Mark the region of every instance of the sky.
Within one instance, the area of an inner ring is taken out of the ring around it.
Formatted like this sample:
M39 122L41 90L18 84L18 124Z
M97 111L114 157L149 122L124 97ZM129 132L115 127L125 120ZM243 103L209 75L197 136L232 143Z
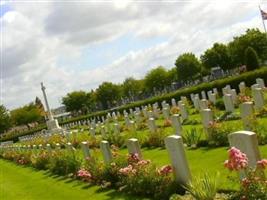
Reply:
M43 100L40 82L44 82L50 107L55 108L61 105L61 100L66 94L75 90L81 90L90 91L106 80L115 83L121 83L126 77L143 78L148 71L160 65L164 66L168 69L174 67L174 62L179 55L186 52L192 52L199 56L216 42L225 43L231 41L233 37L242 34L249 28L258 28L263 31L263 26L259 11L259 3L263 9L267 10L267 0L231 1L232 0L214 1L201 0L195 1L128 1L124 0L114 1L22 1L6 1L0 0L1 46L0 93L0 104L4 104L10 110L32 102L37 96Z

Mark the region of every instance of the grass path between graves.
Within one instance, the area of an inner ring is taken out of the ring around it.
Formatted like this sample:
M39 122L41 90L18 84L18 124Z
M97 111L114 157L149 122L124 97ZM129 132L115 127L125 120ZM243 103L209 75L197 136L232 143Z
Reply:
M103 191L99 186L89 186L88 184L75 180L58 176L52 176L46 171L38 171L30 167L19 166L11 162L0 159L0 199L3 200L69 200L91 199L98 200L109 200L113 199L120 200L140 200L140 198L127 196L114 190L109 190ZM234 183L229 180L229 177L234 177L235 180L238 180L236 173L231 173L223 167L224 160L227 159L227 148L225 147L212 149L202 148L194 150L186 150L186 154L193 177L194 176L208 172L212 174L219 172L220 174L218 190L232 190L238 188L238 182ZM145 159L151 159L158 167L169 163L168 155L166 150L161 148L151 149L143 148L142 152ZM263 146L259 146L262 158L267 158L267 145ZM123 153L127 153L126 148L120 152Z
M90 186L85 183L71 179L55 176L51 176L45 171L37 171L32 168L28 167L17 166L16 164L0 159L0 199L3 200L80 200L85 199L100 200L109 200L113 199L120 200L130 200L141 199L139 198L126 196L117 192L113 190L102 191L99 186Z

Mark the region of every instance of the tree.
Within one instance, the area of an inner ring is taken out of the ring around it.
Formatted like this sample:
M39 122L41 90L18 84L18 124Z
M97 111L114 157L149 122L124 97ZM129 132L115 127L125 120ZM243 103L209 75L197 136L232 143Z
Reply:
M87 93L84 91L75 91L70 93L69 93L64 97L62 98L62 102L66 107L66 109L67 111L76 113L81 112L82 114L86 114L89 110L91 108L90 104L92 103L91 95Z
M11 122L10 116L7 109L3 106L5 105L0 105L0 133L4 133L3 132L8 130L11 126L12 125Z
M166 69L161 66L158 67L153 69L149 71L146 75L144 79L145 85L146 88L148 92L152 92L154 88L158 90L162 90L165 86L169 85L168 77L168 73L167 73Z
M238 37L235 37L233 41L229 43L229 48L230 54L232 61L235 66L239 66L245 64L246 59L245 56L245 51L248 47L252 47L256 52L260 60L263 62L267 60L267 39L266 34L259 31L259 29L248 29L245 34L242 35Z
M104 82L97 88L96 93L97 102L98 101L102 103L103 109L106 109L110 107L108 106L112 106L116 105L117 101L120 99L121 95L121 89L119 85L114 84L110 82Z
M124 96L130 97L131 96L138 96L143 90L144 86L142 81L141 80L137 80L131 77L125 79L122 85L123 95Z
M167 80L169 84L173 84L172 83L177 81L178 79L177 73L177 69L174 67L172 68L171 69L167 71Z
M43 105L41 101L38 97L36 97L35 102L36 107L38 108L42 116L45 116L45 110Z
M42 116L40 111L34 103L30 103L30 104L24 106L20 108L15 109L10 112L11 118L12 121L14 125L26 125L29 123L35 122L39 122L43 121L43 116Z
M256 52L252 47L248 47L245 52L245 61L247 70L250 71L254 70L258 68L259 68L259 61L258 56Z
M231 60L227 46L223 44L215 43L212 48L206 50L204 54L200 57L202 63L206 69L211 69L212 67L216 67L218 66L225 70L231 68Z
M184 53L178 57L175 63L176 69L177 67L178 79L181 80L192 80L197 74L201 72L201 65L197 57L192 53Z

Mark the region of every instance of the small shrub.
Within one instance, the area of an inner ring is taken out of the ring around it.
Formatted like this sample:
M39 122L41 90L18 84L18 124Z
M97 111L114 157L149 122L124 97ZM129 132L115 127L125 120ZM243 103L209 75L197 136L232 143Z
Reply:
M51 155L51 161L48 166L50 171L55 174L59 175L63 175L76 174L76 172L80 169L81 163L81 161L73 154L66 153L62 152L53 152L53 155Z
M145 142L144 140L143 146L146 147L164 147L164 139L166 136L166 135L163 130L158 128L156 132L154 133L149 133L148 139Z
M184 142L188 145L187 146L195 148L197 147L200 141L202 132L198 133L197 129L196 128L192 128L192 129L186 131L184 135L183 133L183 138Z
M115 145L119 147L122 147L124 145L125 141L124 137L119 134L114 134L108 133L110 134L105 134L107 135L103 138L106 140L111 144Z
M225 108L225 106L222 98L218 98L220 99L217 99L215 103L215 107L220 110L224 110Z
M119 171L121 175L121 190L131 194L151 197L154 199L167 199L179 188L173 180L171 172L172 172L172 168L169 166L164 166L159 169L152 165L149 160L142 160L138 158L138 157L134 155L130 155L128 161L129 165L126 167L120 169Z
M37 169L42 170L48 169L48 165L50 160L49 157L50 157L48 153L44 151L40 152L41 153L34 155L36 154L33 154L31 160L33 167Z
M180 110L178 106L173 106L170 111L171 114L178 114Z
M170 119L166 119L164 122L163 126L166 127L170 127L172 125L172 121Z
M228 125L215 122L212 123L210 123L208 130L208 141L210 146L224 146L228 145L228 139L227 135L234 131L234 127Z
M216 196L217 184L218 175L216 176L212 176L206 173L202 176L204 177L196 177L190 182L186 188L191 195L197 200L213 200L215 197Z

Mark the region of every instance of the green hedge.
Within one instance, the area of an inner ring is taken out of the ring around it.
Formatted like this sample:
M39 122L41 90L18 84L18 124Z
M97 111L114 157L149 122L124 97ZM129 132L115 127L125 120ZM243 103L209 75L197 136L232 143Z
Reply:
M178 99L182 96L185 96L189 98L191 93L201 93L202 90L207 91L216 88L220 91L224 87L229 84L233 88L238 90L238 86L240 82L244 81L248 87L254 84L257 78L261 78L267 81L267 67L261 67L260 69L253 71L244 73L240 75L221 79L206 83L202 83L198 85L189 88L179 89L177 91L164 95L151 98L145 100L139 101L125 105L111 111L117 111L121 112L124 110L129 110L131 108L139 107L143 105L152 104L156 102L160 102L164 100L170 103L172 98ZM61 125L77 121L99 116L100 117L106 114L112 110L106 110L94 113L69 119L61 123ZM20 136L31 134L36 131L46 128L44 124L41 128L21 133L19 135L1 138L0 141L14 140L17 141Z

